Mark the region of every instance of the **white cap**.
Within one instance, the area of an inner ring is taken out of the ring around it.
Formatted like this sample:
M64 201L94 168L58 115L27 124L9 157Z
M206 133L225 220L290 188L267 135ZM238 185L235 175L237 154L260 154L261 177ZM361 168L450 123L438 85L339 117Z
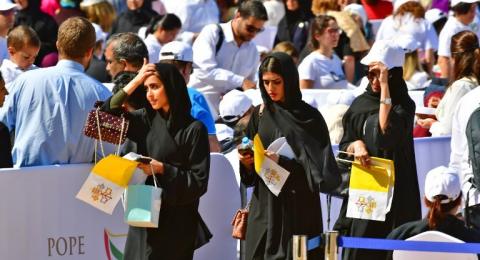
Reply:
M13 3L9 0L0 0L0 11L7 11L13 9L17 7L17 5Z
M174 60L188 62L193 62L193 52L192 47L188 44L183 42L177 41L173 41L168 43L161 48L159 60Z
M427 174L425 181L425 196L429 201L434 202L434 197L438 195L444 195L449 199L442 200L441 203L448 203L458 198L461 193L461 188L459 178L457 173L450 169L444 166L440 166L429 171Z
M80 3L80 7L86 7L96 4L103 2L106 2L106 0L84 0Z
M353 3L346 6L345 5L344 11L346 11L352 14L358 15L362 20L362 23L365 28L368 18L365 10L363 6L364 5Z
M444 17L447 17L447 14L443 12L439 9L435 8L432 8L425 12L425 19L431 24L435 23L435 22Z
M417 0L397 0L393 1L393 10L394 12L402 5L408 2L420 2Z
M93 28L94 26L96 38L96 42L102 41L105 42L106 40L106 34L98 24L94 23L92 23Z
M451 3L451 7L453 7L460 3L474 3L479 1L477 0L452 0Z
M402 47L398 46L393 40L376 40L369 52L360 62L365 65L369 65L373 62L381 62L389 69L396 67L403 67L405 56L405 52Z
M215 124L216 131L216 135L219 142L220 140L220 142L228 138L233 138L234 134L234 129L224 124Z
M223 120L233 121L237 120L243 116L248 110L252 106L252 102L248 96L241 91L234 89L225 94L220 102L219 107L219 113ZM228 117L234 117L230 120L228 118Z
M397 37L395 37L395 42L407 53L413 52L414 51L420 48L421 44L419 41L418 41L413 37L410 35L406 34L404 35L400 35Z

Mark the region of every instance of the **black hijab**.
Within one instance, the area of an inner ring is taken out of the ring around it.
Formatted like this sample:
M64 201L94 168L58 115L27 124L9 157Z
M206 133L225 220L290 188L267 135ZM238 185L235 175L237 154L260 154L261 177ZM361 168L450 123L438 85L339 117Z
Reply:
M350 143L350 142L364 138L364 132L365 123L368 118L370 123L375 122L374 117L379 113L380 96L380 92L376 93L372 90L370 82L366 89L366 92L356 98L345 114L342 120L342 124L344 129L344 135L340 143L340 149L344 151ZM403 69L400 67L394 67L388 71L388 81L390 94L392 101L392 110L398 105L401 105L404 109L410 113L414 113L415 109L415 103L410 99L405 81L403 79ZM367 144L368 147L373 147L373 144ZM354 129L353 133L346 129Z
M186 84L183 77L175 66L171 64L160 63L156 63L156 69L159 77L163 84L168 100L170 108L167 123L167 127L172 135L179 129L188 124L193 120L190 113L191 107L191 103L188 94ZM152 109L150 105L146 107L150 116L159 112Z
M267 93L263 83L262 68L259 72L260 88L265 107L264 113L268 113L274 122L276 126L286 138L288 143L292 148L297 158L304 168L306 175L309 188L314 192L322 191L327 192L336 188L340 183L340 177L334 156L331 148L328 130L325 122L319 111L302 101L299 85L299 78L298 71L291 57L284 53L277 53L269 54L264 60L261 67L272 59L278 61L280 71L274 72L281 75L284 81L284 88L285 102L281 104L273 102Z

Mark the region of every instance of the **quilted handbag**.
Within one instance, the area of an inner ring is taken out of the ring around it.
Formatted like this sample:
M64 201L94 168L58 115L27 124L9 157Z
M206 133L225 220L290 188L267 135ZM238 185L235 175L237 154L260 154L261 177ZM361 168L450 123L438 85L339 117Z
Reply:
M89 112L85 125L84 130L84 134L89 137L93 138L97 140L119 145L124 143L126 139L127 131L129 126L129 122L122 113L122 116L117 116L101 111L100 110L101 102L97 102L94 109Z

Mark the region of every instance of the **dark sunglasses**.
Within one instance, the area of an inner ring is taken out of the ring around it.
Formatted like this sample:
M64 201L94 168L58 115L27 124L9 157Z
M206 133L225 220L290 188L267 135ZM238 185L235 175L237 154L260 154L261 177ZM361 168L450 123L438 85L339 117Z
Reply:
M15 13L15 9L13 7L12 9L0 11L0 14L4 16L7 16L12 14Z
M377 70L369 70L367 74L367 76L368 80L373 81L376 77L377 79L379 75L379 71Z
M264 28L257 28L254 26L250 25L246 25L246 30L251 33L259 33L264 31Z

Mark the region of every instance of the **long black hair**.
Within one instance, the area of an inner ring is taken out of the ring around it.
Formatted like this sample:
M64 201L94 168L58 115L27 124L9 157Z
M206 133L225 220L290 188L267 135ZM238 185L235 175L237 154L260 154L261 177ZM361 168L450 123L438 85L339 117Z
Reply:
M149 34L153 34L156 30L160 28L164 30L169 31L176 29L180 29L182 27L182 23L179 17L174 14L168 13L169 14L161 15L157 15L152 18L149 23L147 27L147 29L145 33L146 38Z

